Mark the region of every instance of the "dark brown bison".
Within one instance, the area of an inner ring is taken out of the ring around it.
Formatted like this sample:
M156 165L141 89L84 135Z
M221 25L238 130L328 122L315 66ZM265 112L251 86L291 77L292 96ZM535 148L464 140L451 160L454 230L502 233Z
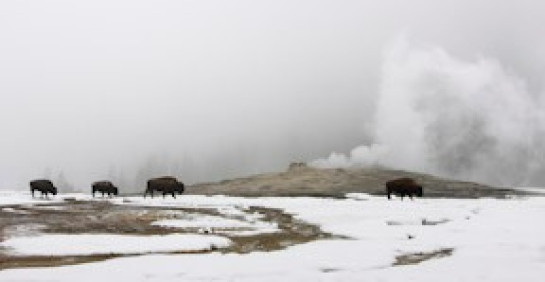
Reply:
M152 199L154 191L162 192L163 197L167 194L171 194L176 199L175 195L177 192L180 196L184 192L184 188L185 188L184 184L173 177L167 176L163 177L155 178L148 180L146 190L144 194L144 199L148 193L151 194Z
M106 193L110 198L113 194L113 196L117 196L118 194L118 188L115 186L109 181L99 181L92 183L92 193L93 197L95 197L95 193L98 192L102 193L102 198Z
M49 194L57 195L57 189L50 180L42 179L38 179L40 180L36 180L30 181L30 188L32 195L33 198L35 190L41 191L41 195L43 198L44 194L46 198Z
M403 201L403 196L409 196L412 200L414 195L419 197L423 197L423 190L422 186L416 183L413 179L409 178L399 178L386 182L386 187L387 195L388 199L391 199L391 194L395 194L400 196Z

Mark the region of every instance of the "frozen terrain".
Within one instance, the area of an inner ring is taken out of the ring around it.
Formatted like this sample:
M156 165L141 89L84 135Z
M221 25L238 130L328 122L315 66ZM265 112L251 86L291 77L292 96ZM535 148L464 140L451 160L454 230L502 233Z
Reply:
M76 235L42 235L26 237L19 237L7 240L2 246L6 248L14 250L13 256L24 255L47 256L98 254L135 254L155 252L164 252L173 250L196 251L206 250L212 247L225 247L230 244L230 240L219 236L201 235L186 235L179 234L159 236L96 235L94 234L78 234Z
M144 199L140 197L106 200L117 205L147 206L214 209L235 216L247 207L257 206L281 209L297 218L320 226L322 230L339 236L329 239L317 240L273 252L256 251L245 254L216 252L200 254L149 254L111 259L98 262L58 267L40 268L8 269L0 271L0 281L259 281L538 281L543 281L545 274L545 197L516 197L505 199L417 199L413 201L387 200L383 197L360 194L350 194L348 199L308 198L251 198L216 196L183 196L176 199ZM84 236L74 240L58 235L46 235L35 231L24 235L4 238L0 248L15 253L49 252L53 254L77 252L109 252L103 237ZM247 218L243 222L217 219L208 215L197 218L153 222L160 225L223 228L231 226L252 227L254 232L274 232L275 226L261 222L259 216ZM213 234L150 236L148 240L139 240L134 244L145 251L155 252L161 248L185 248L183 241L205 240L209 244L229 244L228 240L220 232ZM44 200L33 200L26 195L3 193L0 205L17 216L13 202L24 205L48 202ZM124 246L135 239L112 236L111 252L131 251L134 246ZM88 195L70 195L80 199L88 199Z

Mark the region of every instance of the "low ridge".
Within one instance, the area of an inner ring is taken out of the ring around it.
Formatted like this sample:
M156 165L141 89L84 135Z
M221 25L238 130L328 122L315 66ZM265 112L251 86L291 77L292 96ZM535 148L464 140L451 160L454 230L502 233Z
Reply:
M506 188L501 188L470 182L446 179L430 175L405 171L378 168L321 169L308 166L304 163L292 163L287 171L283 172L262 174L212 183L196 184L188 187L187 194L203 194L207 195L220 194L234 196L300 196L333 197L343 198L348 193L367 193L375 195L385 195L385 181L401 177L411 177L424 186L424 197L431 197L468 198L491 197L503 198L509 195L521 194L521 192Z

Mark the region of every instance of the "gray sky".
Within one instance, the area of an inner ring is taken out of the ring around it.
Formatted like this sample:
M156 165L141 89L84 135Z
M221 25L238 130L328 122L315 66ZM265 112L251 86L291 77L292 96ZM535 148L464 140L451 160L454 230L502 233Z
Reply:
M304 0L300 1L141 1L137 0L47 1L0 1L0 189L26 188L29 179L39 177L57 177L61 171L73 186L86 188L91 181L107 177L124 178L126 185L138 185L138 181L155 174L176 174L190 183L282 169L292 160L310 160L328 155L331 151L346 152L359 145L373 142L373 134L370 130L381 81L384 50L402 33L416 42L440 46L458 58L472 60L483 56L497 59L507 70L523 80L532 95L542 96L545 67L545 4L541 1L337 1Z

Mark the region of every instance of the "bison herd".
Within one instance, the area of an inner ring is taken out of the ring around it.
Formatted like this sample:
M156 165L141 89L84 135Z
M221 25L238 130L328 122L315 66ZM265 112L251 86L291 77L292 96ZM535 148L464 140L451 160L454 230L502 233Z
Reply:
M167 195L172 195L172 197L176 198L176 194L181 195L184 191L185 185L174 177L168 176L149 179L144 194L144 199L148 194L153 198L155 192L162 194L164 198ZM402 201L405 196L409 196L412 200L414 196L423 197L423 187L411 178L399 178L386 182L386 194L388 199L391 199L391 195L394 194L400 196ZM57 189L50 180L44 179L30 181L30 188L33 198L35 190L41 192L41 195L46 197L50 194L55 195L57 194ZM93 198L96 192L101 193L104 198L105 193L110 197L119 195L119 189L109 181L98 181L91 184Z
M162 193L163 197L169 194L175 198L175 194L181 195L184 191L185 186L182 182L177 180L175 177L166 176L164 177L154 178L147 181L147 186L144 194L144 198L149 193L153 199L154 191ZM58 190L50 180L44 179L30 181L30 189L33 197L35 196L34 192L36 191L41 192L41 196L48 197L48 194L56 195ZM92 195L95 197L95 193L101 193L104 198L107 193L108 197L117 196L119 192L118 188L109 181L98 181L91 184Z

